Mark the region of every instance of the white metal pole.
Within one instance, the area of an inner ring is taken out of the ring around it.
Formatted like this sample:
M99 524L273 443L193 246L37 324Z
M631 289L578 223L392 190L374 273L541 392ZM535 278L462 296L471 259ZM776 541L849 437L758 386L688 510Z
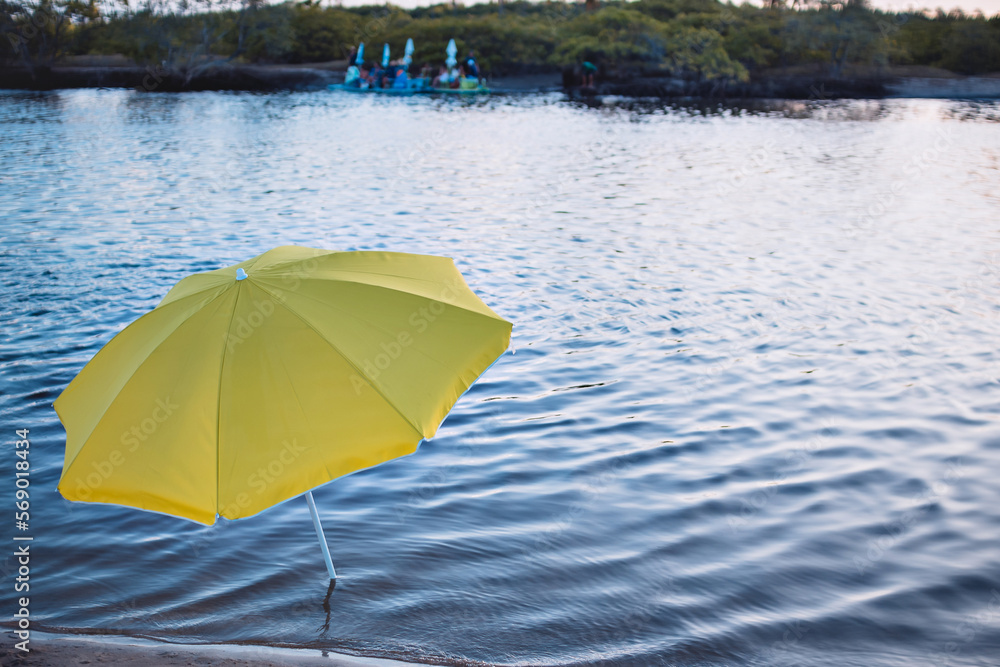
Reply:
M314 526L318 537L328 573L331 580L337 580L337 575L331 557L328 546L313 497L311 490L305 494Z

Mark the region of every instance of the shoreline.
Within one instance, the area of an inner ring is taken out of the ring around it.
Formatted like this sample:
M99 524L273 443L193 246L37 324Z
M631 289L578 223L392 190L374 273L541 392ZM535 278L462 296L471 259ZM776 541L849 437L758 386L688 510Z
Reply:
M600 81L594 89L581 89L562 73L526 74L491 78L487 84L494 93L540 93L563 92L575 99L608 95L637 98L776 99L805 100L907 98L944 99L1000 99L1000 73L977 76L965 76L930 68L898 68L887 72L854 72L841 77L826 76L819 72L795 71L767 71L755 73L748 82L721 86L663 76L635 75ZM343 81L342 61L296 65L219 65L187 78L179 72L130 64L107 65L68 64L36 69L33 73L22 67L0 67L0 89L37 91L82 88L131 88L141 92L243 91L262 92L321 90Z
M421 664L390 659L355 656L329 650L305 648L280 648L261 645L223 644L179 644L115 635L62 634L32 630L30 652L25 653L13 648L14 639L0 653L0 667L38 666L53 667L75 667L82 664L127 664L131 667L186 667L193 664L210 667L275 667L279 665L290 667L397 667Z

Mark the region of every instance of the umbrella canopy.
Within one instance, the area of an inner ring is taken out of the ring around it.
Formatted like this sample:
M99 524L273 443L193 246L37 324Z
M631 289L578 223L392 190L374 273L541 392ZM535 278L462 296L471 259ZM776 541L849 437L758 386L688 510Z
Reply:
M405 47L403 60L405 65L408 66L412 63L412 55L414 52L414 44L412 38L408 38Z
M383 68L388 67L390 59L390 46L386 43L383 50L382 63L381 63Z
M454 39L452 38L447 45L446 50L447 58L446 63L449 68L454 67L457 63L456 54L457 56L457 47Z
M186 277L173 287L158 306L116 335L81 371L54 403L67 434L65 461L58 489L67 499L119 504L170 514L211 525L218 515L231 519L247 517L340 476L413 452L422 439L431 438L458 397L507 349L512 325L498 316L471 291L449 258L382 252L336 252L285 245L233 266Z

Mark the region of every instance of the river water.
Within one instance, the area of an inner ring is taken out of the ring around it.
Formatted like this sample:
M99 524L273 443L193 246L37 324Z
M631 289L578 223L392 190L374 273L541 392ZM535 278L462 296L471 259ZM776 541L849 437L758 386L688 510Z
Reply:
M746 106L671 106L610 100L586 107L552 96L496 97L484 100L376 99L337 93L167 95L103 90L0 94L2 464L0 501L13 512L14 429L31 433L31 613L37 630L149 636L177 642L231 642L306 647L440 664L593 665L996 665L1000 659L1000 351L1000 104L935 100L772 102ZM341 580L330 591L306 503L296 498L251 519L208 526L115 506L68 503L56 491L65 438L51 402L98 349L188 273L219 268L285 243L336 249L385 249L451 256L483 301L515 324L511 349L456 406L436 436L410 456L334 481L315 493ZM2 606L14 610L11 548L3 564Z

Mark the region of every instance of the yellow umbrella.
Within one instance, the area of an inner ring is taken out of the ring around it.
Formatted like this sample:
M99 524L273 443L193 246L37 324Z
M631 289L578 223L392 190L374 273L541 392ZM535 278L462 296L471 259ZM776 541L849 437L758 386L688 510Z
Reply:
M306 493L331 578L336 578L310 490L340 476L413 452L421 440L432 437L457 398L507 349L512 327L473 294L449 258L386 252L338 252L285 245L233 266L187 277L174 286L157 307L116 335L81 371L54 403L68 436L59 491L69 500L122 504L213 524L218 516L234 519L252 516L288 498Z

